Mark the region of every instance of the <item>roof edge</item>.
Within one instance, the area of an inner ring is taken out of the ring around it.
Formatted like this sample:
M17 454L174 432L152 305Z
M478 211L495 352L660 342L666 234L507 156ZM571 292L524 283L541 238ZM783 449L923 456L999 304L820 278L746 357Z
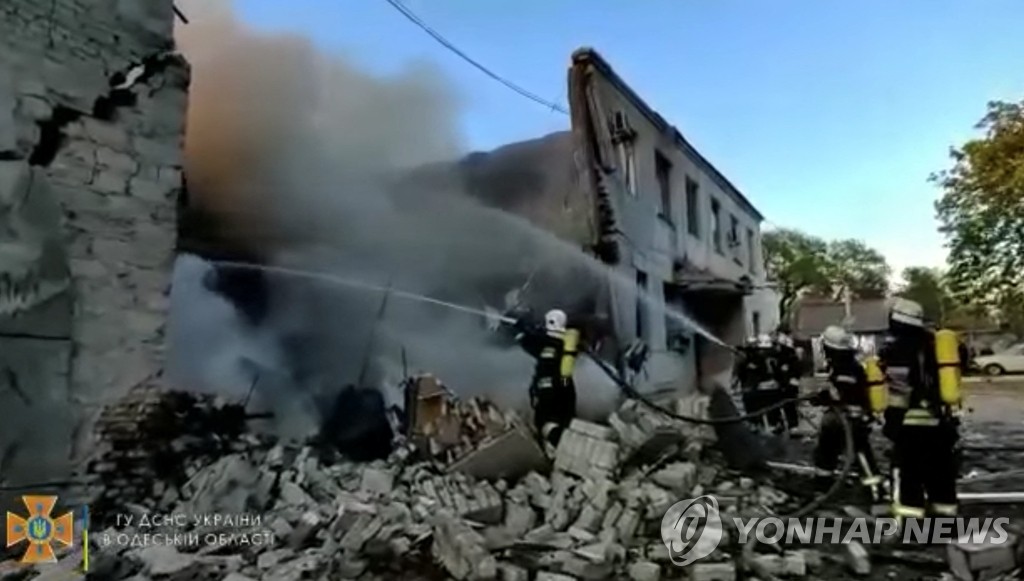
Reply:
M665 135L672 138L681 149L695 160L723 189L736 198L740 205L752 213L760 221L764 221L764 216L744 194L692 145L688 142L677 128L669 123L643 100L615 71L608 62L592 47L581 47L572 52L572 64L577 65L592 65L600 72L623 94Z

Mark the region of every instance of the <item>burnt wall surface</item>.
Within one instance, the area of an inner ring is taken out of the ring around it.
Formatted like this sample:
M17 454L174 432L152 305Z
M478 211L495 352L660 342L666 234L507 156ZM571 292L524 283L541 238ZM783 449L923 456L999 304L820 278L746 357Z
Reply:
M185 60L173 53L174 14L171 0L3 0L0 4L0 486L21 484L66 475L72 459L89 450L90 421L102 404L155 377L162 367L164 325L168 305L167 292L175 239L175 207L182 180L182 145L189 73Z

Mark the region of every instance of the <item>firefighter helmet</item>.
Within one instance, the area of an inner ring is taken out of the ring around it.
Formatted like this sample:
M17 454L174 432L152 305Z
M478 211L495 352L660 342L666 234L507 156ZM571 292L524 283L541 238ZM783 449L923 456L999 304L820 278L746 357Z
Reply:
M847 350L852 348L852 341L849 334L846 330L839 326L832 325L826 328L822 335L822 343L824 347L837 350Z
M924 314L922 306L917 302L901 298L895 298L892 302L889 309L889 321L915 327L924 327Z
M794 348L794 342L792 338L788 335L780 331L776 335L776 342L781 345L788 348Z
M564 311L557 309L549 310L545 315L545 329L549 331L564 331L567 323L567 316Z

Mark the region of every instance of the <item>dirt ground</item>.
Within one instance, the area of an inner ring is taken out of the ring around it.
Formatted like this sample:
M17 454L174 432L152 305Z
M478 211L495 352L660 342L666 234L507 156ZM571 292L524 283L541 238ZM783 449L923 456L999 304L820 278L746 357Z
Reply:
M964 476L995 472L1016 471L1007 477L973 484L966 480L965 489L976 491L999 490L1013 490L1024 491L1024 377L993 381L977 380L964 383L966 407L962 434L964 453Z

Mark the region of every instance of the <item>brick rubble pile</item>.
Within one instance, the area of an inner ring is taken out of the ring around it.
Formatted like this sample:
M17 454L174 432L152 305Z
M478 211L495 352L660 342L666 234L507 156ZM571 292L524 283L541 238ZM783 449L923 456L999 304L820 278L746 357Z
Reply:
M255 581L429 579L538 581L691 579L697 581L788 578L842 578L835 571L864 576L874 572L867 550L855 542L837 551L806 549L753 553L739 545L736 530L723 518L721 543L712 555L685 567L675 566L660 533L666 509L681 500L714 493L724 516L754 517L786 513L804 500L725 468L708 442L709 431L670 425L664 416L629 401L603 425L574 420L551 463L512 477L483 479L454 468L472 465L425 460L405 446L386 460L369 463L328 461L311 446L272 444L241 431L238 409L178 394L149 395L126 402L117 409L137 413L136 428L164 445L194 438L157 427L171 417L193 426L207 425L207 443L180 449L205 452L178 454L179 485L155 481L148 497L136 488L110 484L126 495L103 526L92 526L92 578L172 581L201 580ZM202 419L219 413L233 418L234 439L218 437ZM24 567L9 575L0 565L0 579L24 578ZM475 403L470 422L490 417ZM111 411L105 424L109 439L116 410ZM482 447L501 439L492 435L480 440ZM128 501L131 490L141 497Z

